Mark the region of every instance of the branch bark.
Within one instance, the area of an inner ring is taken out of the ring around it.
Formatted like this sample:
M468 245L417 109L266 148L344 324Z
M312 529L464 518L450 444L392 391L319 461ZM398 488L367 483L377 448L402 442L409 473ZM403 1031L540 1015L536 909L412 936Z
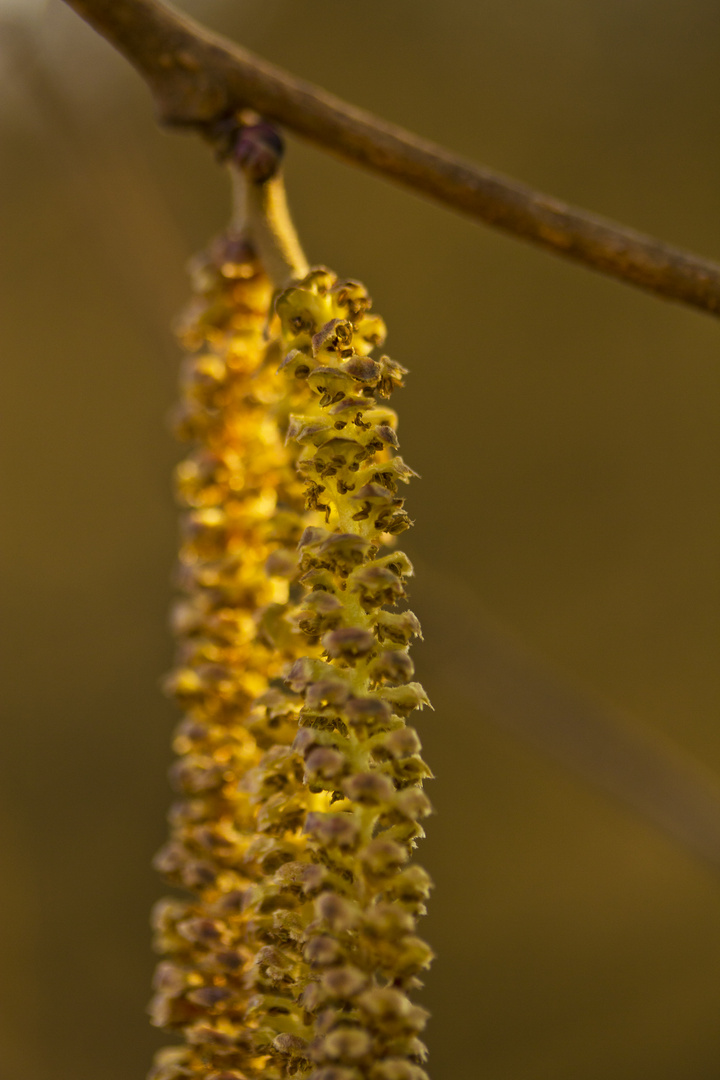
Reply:
M217 120L248 107L347 161L366 168L491 225L623 281L716 315L720 314L720 264L573 207L514 180L467 161L287 73L229 41L211 33L158 0L64 0L131 62L151 88L161 123L196 128L208 135Z

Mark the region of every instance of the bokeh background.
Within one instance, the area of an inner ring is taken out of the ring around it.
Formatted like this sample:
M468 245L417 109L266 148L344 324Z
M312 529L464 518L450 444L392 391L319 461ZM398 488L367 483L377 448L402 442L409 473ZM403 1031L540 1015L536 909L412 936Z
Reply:
M226 178L198 139L157 131L147 91L131 69L58 0L0 2L0 235L2 526L2 749L0 765L0 1080L124 1080L142 1076L161 1037L143 1019L152 968L147 911L164 890L149 861L165 836L169 742L176 712L158 690L172 655L166 623L176 532L169 477L179 454L164 421L175 394L177 351L168 327L187 296L185 260L224 224L229 209ZM408 496L417 527L402 541L419 570L411 604L424 622L466 638L476 617L495 621L556 672L670 738L720 776L718 628L720 370L717 321L633 290L466 221L290 138L287 169L291 203L310 258L367 282L390 328L389 351L412 370L399 404L403 454L422 476ZM502 1080L716 1080L720 1073L720 877L645 823L496 724L430 639L418 651L418 669L437 710L419 719L438 807L420 856L438 885L425 930L438 955L424 998L435 1015L429 1030L433 1080L463 1076ZM720 254L720 9L714 0L376 0L187 0L185 9L268 58L448 147L590 209L717 258Z

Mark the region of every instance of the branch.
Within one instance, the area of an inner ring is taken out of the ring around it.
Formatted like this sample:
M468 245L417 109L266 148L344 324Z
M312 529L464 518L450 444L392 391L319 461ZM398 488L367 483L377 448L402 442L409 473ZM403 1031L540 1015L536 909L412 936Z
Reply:
M518 182L454 156L442 148L351 105L257 57L229 41L211 33L157 0L65 0L134 65L150 87L162 123L197 128L209 135L216 121L247 107L346 160L360 165L489 224L656 294L720 315L720 268L719 264L573 207Z

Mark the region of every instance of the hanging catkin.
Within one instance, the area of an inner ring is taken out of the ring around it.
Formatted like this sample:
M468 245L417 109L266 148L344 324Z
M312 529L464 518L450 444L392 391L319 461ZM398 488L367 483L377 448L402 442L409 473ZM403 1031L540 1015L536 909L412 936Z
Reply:
M193 898L163 900L155 910L156 945L161 954L151 1011L154 1024L183 1033L184 1044L158 1052L152 1080L284 1080L423 1080L425 1012L407 998L432 955L415 930L431 884L423 870L407 863L430 806L420 787L429 770L419 755L420 743L406 717L428 701L414 674L407 646L421 631L414 613L401 609L411 562L393 548L394 537L410 525L397 487L414 475L397 453L396 416L385 401L402 380L404 368L386 357L371 358L386 333L363 287L316 268L281 292L270 315L272 287L246 240L230 237L218 242L194 268L195 299L180 333L187 355L182 377L177 433L194 445L176 475L183 516L180 580L183 596L174 613L179 658L169 686L186 714L176 734L173 782L181 797L171 811L171 838L156 860L159 869Z

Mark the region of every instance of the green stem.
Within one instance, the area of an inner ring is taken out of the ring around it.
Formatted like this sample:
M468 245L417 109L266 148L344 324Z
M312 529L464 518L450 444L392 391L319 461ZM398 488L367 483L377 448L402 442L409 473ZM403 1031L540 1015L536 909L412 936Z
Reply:
M309 267L290 216L282 173L278 172L269 179L258 182L250 179L235 165L231 168L235 209L233 214L235 227L246 235L252 244L268 276L276 288L283 288L293 279L300 278L307 274Z

